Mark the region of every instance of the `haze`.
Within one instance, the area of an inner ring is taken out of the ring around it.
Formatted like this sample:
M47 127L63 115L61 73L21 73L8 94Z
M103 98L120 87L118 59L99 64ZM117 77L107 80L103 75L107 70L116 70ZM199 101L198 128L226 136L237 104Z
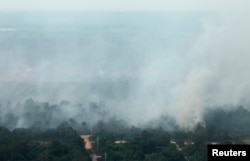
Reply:
M198 123L203 121L203 115L205 107L213 107L225 105L243 105L248 107L250 94L249 71L249 50L250 32L249 13L245 9L248 2L242 1L230 3L224 8L225 1L220 1L215 7L215 1L204 3L194 1L186 6L186 1L178 1L174 3L159 1L147 1L135 1L131 7L129 2L116 3L112 1L103 2L99 1L94 2L103 5L96 5L92 2L85 1L72 3L72 1L38 1L34 4L27 0L20 3L2 2L0 18L0 99L2 103L10 101L14 103L23 102L27 99L32 98L39 101L57 103L64 99L76 103L105 102L107 108L119 117L128 121L132 124L138 124L158 118L163 115L174 117L180 126L187 129L191 129ZM243 8L241 13L239 7ZM78 4L82 4L80 8Z
M176 1L168 0L128 0L124 1L120 0L72 0L35 0L37 1L27 0L20 1L12 0L6 1L1 1L0 10L5 11L214 11L218 12L229 11L249 11L249 1L245 0L229 0L231 1L225 0L191 0L187 1L183 0L174 0Z

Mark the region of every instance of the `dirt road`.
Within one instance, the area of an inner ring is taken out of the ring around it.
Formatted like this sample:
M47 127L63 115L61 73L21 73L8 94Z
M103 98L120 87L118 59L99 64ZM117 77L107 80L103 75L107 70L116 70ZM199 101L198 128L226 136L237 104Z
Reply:
M91 150L92 148L92 144L90 140L89 141L89 137L92 135L81 135L81 137L84 141L85 145L85 149L87 150Z
M81 135L81 137L84 141L85 145L85 149L87 150L91 150L92 155L91 153L91 155L92 161L98 161L98 158L101 158L101 156L97 156L94 152L93 148L92 143L90 140L90 136L92 135Z

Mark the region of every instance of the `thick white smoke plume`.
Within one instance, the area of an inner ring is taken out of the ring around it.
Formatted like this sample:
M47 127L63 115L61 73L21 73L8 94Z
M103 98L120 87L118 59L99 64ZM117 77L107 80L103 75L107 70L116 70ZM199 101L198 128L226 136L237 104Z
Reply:
M248 13L235 14L183 13L110 13L101 14L83 13L78 17L74 15L55 15L51 17L36 15L9 15L17 16L18 22L7 20L1 15L2 24L1 28L13 28L13 30L0 30L0 81L0 102L10 101L14 103L23 102L29 98L40 101L55 103L65 100L82 104L87 106L90 102L105 102L105 107L112 113L133 124L141 124L158 118L163 115L173 117L181 128L191 129L203 121L204 108L228 104L233 105L249 105L250 86L249 77L250 25ZM69 113L74 117L80 108L66 109L65 114Z
M250 40L250 32L248 29L250 26L248 15L245 14L239 15L228 14L228 15L220 17L220 23L212 25L208 23L204 23L204 32L199 36L194 45L188 53L187 61L188 63L186 76L177 94L175 94L176 100L174 107L178 108L176 114L176 118L179 123L185 127L192 128L197 123L202 121L202 116L204 107L229 104L234 105L244 104L245 106L249 104L249 91L250 87L249 78L249 54L250 48L248 43Z

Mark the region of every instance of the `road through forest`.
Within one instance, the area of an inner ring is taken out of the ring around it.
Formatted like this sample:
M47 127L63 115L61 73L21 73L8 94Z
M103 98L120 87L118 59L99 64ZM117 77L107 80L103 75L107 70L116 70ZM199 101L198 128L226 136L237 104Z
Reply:
M92 135L81 135L81 138L84 140L85 146L84 146L86 150L91 150L92 148L92 144L90 140L89 141L89 137Z
M92 143L90 140L90 136L92 135L81 135L81 137L84 141L84 145L85 143L84 147L86 150L91 151L91 155L92 161L98 161L98 158L101 158L101 156L98 156L94 153Z

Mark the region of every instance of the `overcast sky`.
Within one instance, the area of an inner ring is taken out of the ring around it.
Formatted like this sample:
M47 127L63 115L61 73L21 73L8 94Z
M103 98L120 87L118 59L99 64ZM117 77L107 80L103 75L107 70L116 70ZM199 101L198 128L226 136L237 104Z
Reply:
M218 12L225 11L248 11L250 4L250 2L246 0L34 0L0 0L0 10L3 11L64 11L160 11L187 11L185 10L192 11L220 11Z

